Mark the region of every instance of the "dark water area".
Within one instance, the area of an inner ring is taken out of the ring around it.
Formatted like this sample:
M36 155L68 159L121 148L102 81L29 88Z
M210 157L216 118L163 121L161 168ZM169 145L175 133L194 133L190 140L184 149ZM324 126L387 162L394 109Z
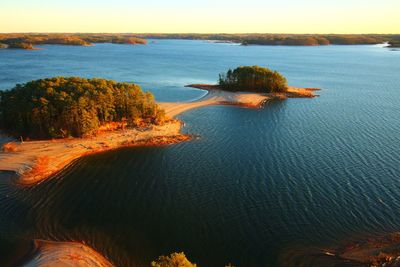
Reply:
M82 241L102 253L118 266L146 266L159 255L182 250L198 266L223 266L230 262L237 266L359 266L324 254L325 250L365 237L400 231L400 57L400 53L376 46L276 47L216 44L199 41L164 40L144 46L111 45L107 44L85 47L43 46L43 50L36 51L0 50L0 88L5 89L29 80L60 75L66 76L101 77L137 83L152 91L160 101L180 101L196 99L205 92L182 87L190 83L214 83L219 72L241 65L263 65L282 72L293 86L323 87L320 98L268 102L260 111L231 107L206 107L184 113L180 117L185 123L184 132L201 135L199 139L171 146L122 149L82 158L56 176L32 187L23 188L13 184L11 174L3 174L0 185L0 254L14 259L26 245L24 241L36 238L59 241Z

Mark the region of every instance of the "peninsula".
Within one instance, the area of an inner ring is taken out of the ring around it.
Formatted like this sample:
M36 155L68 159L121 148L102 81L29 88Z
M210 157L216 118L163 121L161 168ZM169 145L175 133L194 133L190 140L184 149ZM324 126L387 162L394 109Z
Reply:
M156 103L152 94L141 91L140 87L134 84L121 83L100 79L67 78L61 77L33 81L1 93L0 110L1 128L6 132L22 140L3 144L3 150L0 154L0 170L18 173L18 184L30 185L37 183L55 174L82 156L129 146L167 145L190 140L193 137L181 133L182 122L174 118L186 110L212 105L232 105L250 108L259 108L267 101L274 98L281 99L300 97L314 98L315 88L299 88L287 86L285 78L278 73L256 66L251 67L241 67L227 73L227 80L223 82L221 75L219 85L192 84L187 86L209 91L206 95L198 100L191 102ZM252 82L262 80L261 84L254 85L247 90L234 84L228 84L229 79L239 84L245 81ZM244 72L257 79L250 81ZM239 75L234 79L228 75ZM253 71L261 75L255 77Z

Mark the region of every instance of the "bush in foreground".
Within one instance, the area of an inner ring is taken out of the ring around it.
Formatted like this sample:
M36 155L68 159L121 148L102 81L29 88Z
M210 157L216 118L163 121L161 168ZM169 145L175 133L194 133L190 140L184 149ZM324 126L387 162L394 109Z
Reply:
M171 255L167 256L161 256L155 261L151 262L151 267L196 267L197 265L192 263L188 260L183 252L179 253L172 253Z

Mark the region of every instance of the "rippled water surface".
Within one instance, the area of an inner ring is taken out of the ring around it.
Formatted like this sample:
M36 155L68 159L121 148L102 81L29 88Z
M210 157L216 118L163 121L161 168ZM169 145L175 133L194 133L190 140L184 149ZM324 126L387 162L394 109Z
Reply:
M293 86L323 87L320 98L272 101L259 111L232 107L207 107L185 113L179 117L186 123L184 131L201 135L200 139L172 146L123 149L80 159L60 174L31 188L21 188L10 183L6 172L0 183L0 231L4 258L15 257L20 252L11 243L34 238L83 241L97 249L119 266L145 266L159 255L184 250L189 258L201 266L223 266L229 262L237 266L326 266L344 263L322 256L324 249L334 247L351 239L400 230L400 52L374 46L279 47L218 44L196 41L162 40L143 46L101 44L91 47L43 46L40 51L0 50L0 89L6 89L29 80L60 75L67 76L101 77L140 84L144 89L153 91L159 101L177 101L192 100L202 96L205 92L182 87L189 83L214 83L219 72L241 65L263 65L282 72Z

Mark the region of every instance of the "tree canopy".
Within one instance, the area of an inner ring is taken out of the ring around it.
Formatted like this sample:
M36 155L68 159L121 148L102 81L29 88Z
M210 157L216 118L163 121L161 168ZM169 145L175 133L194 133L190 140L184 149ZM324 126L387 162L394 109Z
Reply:
M179 253L172 253L171 255L167 256L161 256L155 261L151 262L151 267L196 267L197 265L192 263L188 260L183 252Z
M94 43L107 43L130 44L132 45L137 44L147 44L147 41L145 39L139 38L134 35L130 34L86 34L80 33L72 34L50 33L43 34L39 33L35 34L11 33L9 34L0 34L0 43L8 45L8 48L33 49L33 45L54 44L66 45L81 46L88 46Z
M164 120L164 111L160 109L156 103L152 94L148 92L143 92L137 84L123 83L102 79L88 79L76 77L57 77L32 81L22 85L18 84L12 89L0 92L0 125L2 129L16 136L21 136L38 139L47 138L79 137L88 136L96 134L99 127L108 123L123 122L130 126L136 126L140 124L162 124Z
M233 70L229 69L226 74L219 74L219 86L226 90L233 91L241 91L262 92L266 93L279 92L283 92L287 91L287 82L286 78L276 71L273 71L267 68L256 66L242 66Z

